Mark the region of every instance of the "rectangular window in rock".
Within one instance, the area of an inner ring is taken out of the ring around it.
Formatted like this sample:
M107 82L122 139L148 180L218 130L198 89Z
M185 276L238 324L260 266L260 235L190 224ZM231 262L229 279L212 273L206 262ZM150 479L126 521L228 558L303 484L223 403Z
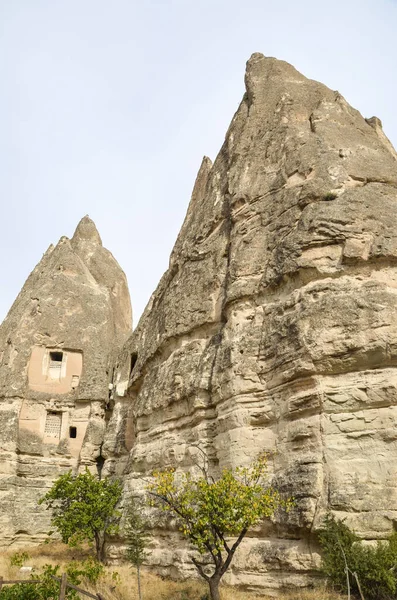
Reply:
M49 378L54 379L60 380L61 376L61 372L63 359L63 352L58 352L54 351L50 352L49 359Z
M45 429L44 431L45 437L51 437L49 438L60 439L61 429L62 416L60 412L47 412L45 425Z
M75 426L71 426L70 428L69 426L69 437L73 439L77 438L77 428Z

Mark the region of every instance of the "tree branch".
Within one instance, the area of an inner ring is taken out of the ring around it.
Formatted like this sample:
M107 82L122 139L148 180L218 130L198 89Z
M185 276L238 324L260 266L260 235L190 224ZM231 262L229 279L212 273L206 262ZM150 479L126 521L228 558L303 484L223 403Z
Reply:
M235 552L238 547L241 543L247 532L248 528L246 526L240 533L236 541L233 545L229 552L226 560L224 564L221 569L221 576L225 573L228 568L229 567L232 560Z
M208 457L206 453L199 445L194 444L191 446L197 449L202 453L203 457L203 465L201 465L197 462L193 460L193 464L199 468L202 473L204 478L207 482L209 481L209 477L208 472L209 461Z
M203 565L193 557L192 556L192 561L196 567L200 575L208 582L209 582L210 578L205 572L203 568Z
M192 530L193 524L191 520L176 504L172 502L165 496L158 494L154 492L148 492L153 496L159 499L168 505L187 525L189 530L189 537L194 541L200 543L198 537L194 534ZM207 550L211 555L213 559L215 566L217 566L217 558L215 553L209 541L200 542ZM205 534L205 529L203 529L202 533Z
M226 541L222 532L214 525L214 529L216 533L216 534L221 541L226 552L229 554L230 550L230 549Z

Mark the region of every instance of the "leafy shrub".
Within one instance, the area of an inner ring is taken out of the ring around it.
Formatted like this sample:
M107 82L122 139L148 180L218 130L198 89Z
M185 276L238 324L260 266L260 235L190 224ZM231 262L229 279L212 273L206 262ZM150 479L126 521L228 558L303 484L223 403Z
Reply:
M83 579L85 579L94 585L98 580L104 573L104 565L100 562L96 560L92 557L88 557L85 561L81 562L73 562L69 564L66 570L68 576L68 580L72 583L76 585L80 584Z
M33 577L34 579L38 579L42 582L38 584L19 584L8 586L3 586L0 595L0 600L51 600L59 596L59 582L53 579L54 576L59 576L58 573L59 567L54 567L50 565L44 565L42 573ZM76 598L76 596L68 595L67 598Z
M393 533L386 541L379 541L374 545L366 545L353 533L343 521L337 521L333 515L326 516L323 529L319 535L320 543L323 551L322 564L322 569L324 573L331 581L336 589L342 592L347 592L347 569L352 594L360 598L359 584L363 595L366 600L395 600L397 596L397 533Z
M331 581L339 591L346 591L346 575L345 571L346 563L352 568L354 563L354 555L353 546L359 539L348 527L343 521L337 521L333 515L329 514L325 517L323 529L319 532L319 539L322 550L322 571Z
M0 600L40 600L44 598L51 598L47 595L45 596L39 595L38 584L25 584L21 585L3 586L3 587L0 593Z
M46 564L43 568L42 572L31 577L41 582L37 584L30 583L18 584L3 587L0 593L0 600L52 600L59 597L60 583L58 579L60 578L60 567ZM67 566L66 570L68 581L77 586L85 579L95 584L104 571L103 565L92 558L89 558L82 562L72 562ZM79 598L78 594L74 589L67 588L66 598L70 600Z
M10 558L10 565L13 566L22 567L26 561L30 558L30 556L27 552L21 551L23 552L15 552Z

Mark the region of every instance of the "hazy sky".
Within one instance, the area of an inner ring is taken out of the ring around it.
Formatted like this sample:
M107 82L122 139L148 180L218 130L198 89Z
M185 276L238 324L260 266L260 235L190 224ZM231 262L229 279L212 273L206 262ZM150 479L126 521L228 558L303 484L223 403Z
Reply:
M125 270L129 281L135 324L164 270L187 208L194 180L203 155L214 159L222 143L227 127L243 95L245 62L254 51L289 61L307 76L336 89L367 118L376 115L383 120L385 133L397 146L397 0L389 0L191 0L0 0L0 130L1 266L0 323L29 274L50 243L54 243L63 235L71 236L79 219L87 213L96 223L104 243Z

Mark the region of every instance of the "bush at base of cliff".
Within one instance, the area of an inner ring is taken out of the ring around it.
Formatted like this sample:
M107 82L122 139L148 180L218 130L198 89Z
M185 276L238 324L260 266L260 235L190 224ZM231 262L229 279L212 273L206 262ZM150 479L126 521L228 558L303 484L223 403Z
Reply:
M348 589L346 570L348 574L350 588L353 595L360 598L360 585L362 596L367 600L395 600L397 596L397 533L393 533L386 541L378 541L375 546L365 544L351 531L343 521L337 521L333 515L326 516L323 529L319 535L323 555L322 570L337 590L346 593Z
M31 577L35 580L40 580L40 583L27 583L4 586L0 592L0 600L51 600L58 598L60 585L59 581L60 573L60 567L47 564L43 567L42 572ZM104 566L92 558L89 558L82 562L72 562L67 566L66 571L70 584L78 585L84 580L89 582L95 584L104 572ZM66 598L70 600L80 598L75 589L67 588Z

